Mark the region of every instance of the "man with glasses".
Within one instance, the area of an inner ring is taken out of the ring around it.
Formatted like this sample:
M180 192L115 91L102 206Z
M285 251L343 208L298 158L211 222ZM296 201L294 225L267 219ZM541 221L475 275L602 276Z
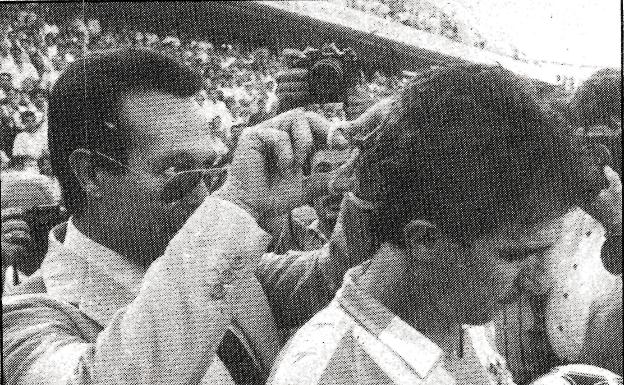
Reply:
M51 93L49 108L49 146L53 169L62 187L64 201L71 218L51 231L49 251L39 271L3 300L3 371L8 384L204 384L263 383L281 345L277 324L285 324L278 314L290 314L290 319L301 323L332 299L335 280L348 268L317 254L290 253L284 256L264 254L271 238L262 229L276 217L302 204L303 165L318 141L326 142L327 122L314 115L295 109L242 132L232 163L226 170L216 164L207 121L192 98L202 86L201 77L175 61L153 51L126 49L94 54L75 62L62 74Z
M514 383L502 357L496 351L492 333L483 326L463 327L488 324L503 304L514 300L519 292L540 276L540 267L560 236L562 216L573 206L598 195L603 183L580 183L581 168L567 139L558 134L556 125L538 105L519 78L502 68L464 65L431 70L416 78L393 105L384 122L358 139L360 152L355 167L356 185L343 201L341 217L349 253L364 253L370 259L347 273L343 285L330 305L316 315L293 336L277 361L269 381L273 385L362 384L499 384Z

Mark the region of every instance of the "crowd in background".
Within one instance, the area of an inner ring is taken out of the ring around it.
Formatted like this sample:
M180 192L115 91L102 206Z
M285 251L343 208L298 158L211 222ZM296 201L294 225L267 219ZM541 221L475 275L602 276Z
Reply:
M150 32L130 29L104 29L97 19L85 20L79 17L65 25L50 24L33 12L22 11L10 18L6 16L0 23L0 104L2 165L4 170L12 158L27 159L25 168L48 173L45 163L47 122L46 123L47 96L58 77L69 64L87 52L122 47L144 47L154 49L175 57L203 74L205 81L204 89L195 97L208 118L213 135L221 141L220 147L225 154L233 144L232 130L261 122L274 114L276 106L276 74L285 68L300 51L289 49L279 52L261 47L247 47L236 42L216 46L209 41L190 36L182 37L173 31L162 36ZM392 93L405 82L395 76L386 76L378 72L367 80L363 74L358 91L368 93L373 99L379 99ZM345 116L342 103L310 106L331 120L343 120Z
M513 57L519 60L526 60L526 55L513 46L498 41L494 42L488 39L472 25L467 25L458 18L454 11L432 1L426 0L409 1L403 0L333 0L338 4L359 10L387 20L392 20L409 27L435 35L442 36L450 40L482 49Z

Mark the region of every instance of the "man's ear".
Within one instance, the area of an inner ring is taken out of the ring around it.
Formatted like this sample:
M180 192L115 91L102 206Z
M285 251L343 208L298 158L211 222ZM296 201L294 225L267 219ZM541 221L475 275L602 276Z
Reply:
M407 250L411 255L413 261L426 261L430 260L434 257L433 250L438 238L438 230L436 226L430 222L423 220L412 220L403 227L404 238Z
M96 174L92 160L92 156L89 151L82 149L77 149L70 154L69 163L75 176L84 192L91 198L99 199L102 197L100 188L96 180Z

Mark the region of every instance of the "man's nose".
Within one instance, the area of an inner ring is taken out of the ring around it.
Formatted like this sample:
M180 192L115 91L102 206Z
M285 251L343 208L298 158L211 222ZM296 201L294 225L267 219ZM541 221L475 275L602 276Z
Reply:
M545 294L549 289L547 274L546 275L545 259L543 253L533 254L527 258L524 262L519 275L519 282L524 290L536 295Z

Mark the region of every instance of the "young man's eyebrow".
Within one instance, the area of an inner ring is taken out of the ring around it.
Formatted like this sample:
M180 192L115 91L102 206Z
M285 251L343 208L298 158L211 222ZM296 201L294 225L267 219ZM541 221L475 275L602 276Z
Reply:
M506 260L513 261L523 260L533 254L538 254L545 251L551 247L550 245L530 246L522 247L524 246L517 246L500 249L499 252L500 257Z

